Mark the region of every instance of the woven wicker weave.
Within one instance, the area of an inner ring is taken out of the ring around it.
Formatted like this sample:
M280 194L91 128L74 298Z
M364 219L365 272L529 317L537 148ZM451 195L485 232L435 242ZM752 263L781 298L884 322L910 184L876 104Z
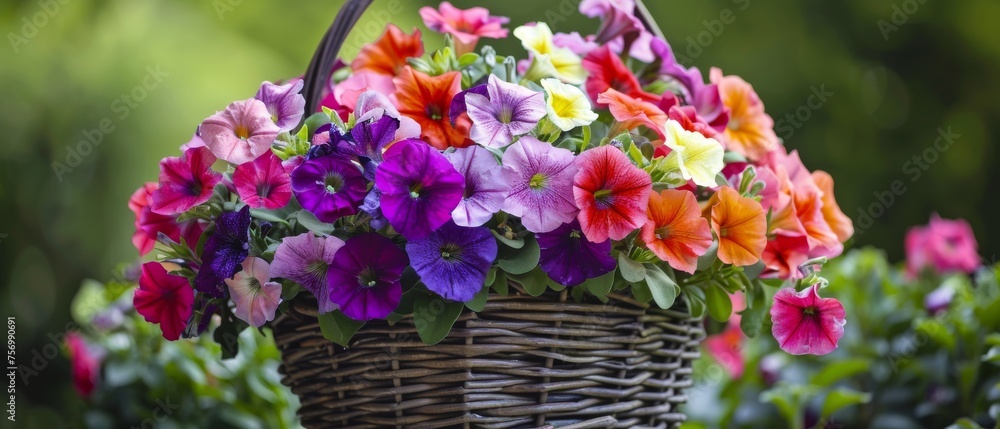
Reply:
M652 308L613 294L608 304L565 301L566 293L535 297L513 292L509 296L491 295L485 310L478 313L465 311L446 340L432 347L422 344L409 317L390 327L385 321L372 321L357 332L347 350L325 339L320 332L314 302L297 302L273 324L276 341L283 354L282 379L301 400L301 423L308 428L432 428L455 427L509 428L536 427L597 428L677 427L685 418L676 408L687 400L683 390L691 385L691 362L699 356L698 347L705 334L700 321L691 319L685 312Z

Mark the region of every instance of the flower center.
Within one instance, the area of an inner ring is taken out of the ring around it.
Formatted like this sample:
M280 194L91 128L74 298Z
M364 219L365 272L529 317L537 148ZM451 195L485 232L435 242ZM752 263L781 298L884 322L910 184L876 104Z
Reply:
M567 118L575 116L573 101L570 100L564 97L557 96L553 96L552 105L555 112L557 116L563 118Z
M360 271L358 278L358 282L360 287L367 288L371 288L375 287L378 283L380 278L378 271L374 268L369 266Z
M728 237L728 228L720 228L719 232L719 236L722 237Z
M202 185L200 181L196 178L187 182L185 189L190 196L200 196L202 192Z
M252 277L247 280L248 289L249 288L252 292L256 293L260 291L262 287L261 283L260 282L257 278L253 277Z
M410 186L409 191L410 189L410 197L413 199L419 199L421 196L421 192L423 187L421 183L415 183Z
M457 258L461 252L461 248L457 244L453 243L444 243L440 249L442 258L447 261L450 261Z
M434 121L439 121L443 119L443 110L440 106L433 104L427 106L426 111L427 115Z
M804 315L809 316L816 316L817 312L815 307L805 307L803 310Z
M529 187L533 190L540 190L544 188L547 182L547 178L544 174L540 173L535 173L531 178L529 182Z
M506 124L511 124L513 117L513 109L509 106L504 106L501 110L497 118L501 123Z
M594 197L596 201L598 206L603 209L611 206L613 202L613 198L612 191L608 189L602 189L594 192Z
M343 188L344 184L344 179L338 174L334 173L330 173L325 177L323 185L325 186L327 193L332 194L336 193Z
M263 183L258 183L256 187L256 192L258 196L264 198L268 196L270 192L270 184L265 182L261 182Z
M246 126L242 125L237 125L234 130L235 135L242 140L247 140L250 136L250 130Z
M665 239L670 236L670 232L669 227L665 226L664 227L656 228L654 231L656 239L662 240Z

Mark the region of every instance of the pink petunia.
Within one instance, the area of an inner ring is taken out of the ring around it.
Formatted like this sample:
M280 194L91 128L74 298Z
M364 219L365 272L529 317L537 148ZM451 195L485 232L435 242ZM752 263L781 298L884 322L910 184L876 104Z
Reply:
M544 233L552 231L566 223L573 221L579 211L573 197L573 180L577 171L574 154L569 150L555 147L530 136L524 136L506 150L503 156L501 179L511 185L511 190L504 202L503 211L520 218L525 228L533 233Z
M591 242L601 242L608 239L621 240L645 224L648 219L646 212L652 187L650 175L633 165L622 151L611 145L584 151L577 159L579 170L575 176L573 192L576 203L580 210L578 217L584 234Z
M89 398L94 391L100 379L101 363L101 352L96 352L77 332L71 332L66 335L65 343L71 363L71 367L74 387L78 394L84 398Z
M233 278L225 280L235 307L234 314L240 319L255 327L261 327L267 322L274 319L276 310L281 301L281 294L282 288L279 283L271 281L269 275L270 267L268 263L262 259L249 256L242 264L242 271L238 272Z
M718 334L709 336L704 342L707 351L716 361L734 379L740 378L744 372L745 366L745 362L742 351L744 343L745 337L738 323L729 323L723 332Z
M269 151L252 162L239 165L235 169L232 180L241 199L248 205L253 208L277 209L287 205L292 195L289 172L282 164L282 160Z
M426 26L435 31L448 34L454 37L457 55L472 52L481 37L500 39L507 37L509 31L501 26L509 22L509 18L501 16L491 16L489 10L481 7L475 7L465 10L456 8L449 2L445 1L440 4L439 9L428 7L421 8L419 12Z
M973 231L969 224L964 219L952 220L941 219L939 215L934 213L927 226L912 228L906 235L905 244L907 259L907 268L910 274L917 274L923 269L929 267L940 273L955 272L973 273L980 265L981 259L977 252L978 245L975 239Z
M810 354L815 355L824 355L836 350L838 341L844 335L845 311L843 306L838 300L831 298L821 298L818 292L819 286L815 285L800 292L795 292L795 288L785 288L778 291L774 297L773 305L770 311L773 324L772 333L782 350L794 355Z
M297 236L285 237L274 253L274 257L270 269L270 276L284 278L297 282L310 292L317 298L318 309L321 314L330 312L338 308L329 298L330 286L327 280L327 274L328 268L338 250L344 246L344 241L336 237L331 236L321 237L314 236L311 231Z
M132 238L132 242L142 256L148 254L155 246L161 233L176 242L184 241L190 246L196 245L205 229L203 221L196 219L192 219L182 222L177 222L177 215L164 215L153 212L151 206L153 193L157 190L159 185L155 182L148 182L133 193L128 202L128 206L135 215L135 232Z
M215 114L203 121L199 129L200 134L206 145L216 157L237 165L253 161L269 149L280 131L279 126L272 120L272 116L264 102L255 99L232 102L225 110Z
M180 157L166 157L160 163L159 187L152 195L152 209L156 214L172 215L184 212L211 199L214 186L221 180L222 176L211 169L216 158L207 148L201 148L187 149Z
M139 285L134 294L133 303L138 313L144 317L147 322L159 324L164 338L171 341L179 339L192 313L194 297L194 291L187 278L169 274L159 262L148 262L142 265L142 273L139 281Z

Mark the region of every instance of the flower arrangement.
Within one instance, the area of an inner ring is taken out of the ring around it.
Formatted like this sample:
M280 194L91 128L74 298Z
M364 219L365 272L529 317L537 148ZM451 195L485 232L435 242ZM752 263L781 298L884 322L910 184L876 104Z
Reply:
M349 64L337 62L322 93L321 109L308 109L303 80L262 84L255 97L235 102L203 121L179 155L161 160L159 181L141 186L128 202L137 219L133 242L143 256L155 251L158 260L143 265L134 307L169 340L200 335L214 317L222 321L214 336L265 326L288 302L314 296L325 335L344 346L368 320L398 320L436 299L457 310L481 311L491 294L566 292L573 298L605 300L610 293L667 309L683 298L685 311L732 323L750 337L759 334L769 313L780 348L794 354L825 354L835 349L844 329L844 308L836 299L819 297L826 284L818 268L837 255L853 232L851 221L837 207L830 175L806 169L796 152L785 150L757 93L743 78L712 68L707 83L701 70L678 63L668 43L636 16L634 1L584 0L580 12L603 20L595 35L555 33L542 21L507 30L508 19L479 8L460 10L448 3L419 11L428 29L444 34L444 47L427 55L419 29L408 33L391 24ZM431 345L445 336L456 318L440 317L416 326L422 340ZM525 50L506 57L479 43L482 38L505 38L512 34ZM734 316L731 296L745 295L745 310Z

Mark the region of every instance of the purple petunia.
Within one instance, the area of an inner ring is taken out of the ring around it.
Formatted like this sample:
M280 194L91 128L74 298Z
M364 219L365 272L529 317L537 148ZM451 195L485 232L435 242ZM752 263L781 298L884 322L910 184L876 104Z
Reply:
M249 253L249 230L251 222L250 207L245 205L240 211L222 213L216 220L216 232L207 239L201 258L202 263L194 281L196 289L210 296L217 298L225 297L225 290L222 286L224 281L233 277L239 270L241 265Z
M383 152L385 147L392 142L400 123L400 121L386 115L375 121L358 123L351 131L351 139L342 138L337 141L336 148L339 153L358 157L364 169L364 177L369 180L374 180L375 172L379 164L383 163Z
M495 239L489 229L484 227L467 228L459 226L453 222L449 222L424 239L409 241L406 247L412 266L428 289L445 298L460 302L469 302L484 286L486 275L497 255L498 247Z
M381 210L391 226L406 238L412 240L424 238L452 218L451 214L461 201L465 187L465 181L463 177L441 153L423 141L411 139L395 143L384 155L385 160L376 171L376 185L381 193Z
M334 310L338 307L329 299L329 284L327 278L328 267L337 252L345 243L340 239L332 236L318 237L309 232L297 236L285 237L275 252L273 261L270 267L270 275L291 280L301 285L317 298L319 313L323 314Z
M400 279L403 271L409 264L406 253L400 249L388 238L376 233L367 233L349 239L336 254L327 272L331 301L338 305L343 314L352 319L362 321L385 318L397 308L402 294Z
M465 97L469 116L473 123L470 133L470 138L477 143L491 148L501 148L510 145L516 137L530 132L546 114L544 94L516 84L503 81L491 74L486 85L488 96L469 92Z
M361 172L357 166L348 160L335 155L328 155L305 161L291 173L291 182L293 193L302 207L312 213L321 221L331 223L344 216L356 214L359 206L366 194L366 186Z
M515 216L520 217L525 228L534 233L549 232L574 219L579 211L576 205L573 194L573 181L578 169L572 152L566 149L556 148L531 136L525 136L505 151L501 180L511 185L511 190L504 202L503 211Z
M617 263L611 255L612 243L610 239L597 243L590 242L583 234L578 221L574 220L572 223L564 224L551 232L538 234L536 236L540 249L540 257L539 264L542 269L552 280L567 286L575 286L591 278L598 277L613 271Z
M299 79L291 83L279 85L264 81L254 99L262 101L271 115L272 119L282 132L290 131L296 127L304 115L305 99L300 93L303 87L303 81Z
M369 222L372 229L379 230L386 226L388 222L382 212L381 205L381 192L374 186L365 198L360 210L368 214L372 218Z
M490 220L495 213L499 212L510 189L509 184L500 178L502 170L494 155L484 148L477 146L458 149L445 155L451 163L465 178L465 190L462 200L452 213L452 217L456 224L460 226L470 227L481 226Z

